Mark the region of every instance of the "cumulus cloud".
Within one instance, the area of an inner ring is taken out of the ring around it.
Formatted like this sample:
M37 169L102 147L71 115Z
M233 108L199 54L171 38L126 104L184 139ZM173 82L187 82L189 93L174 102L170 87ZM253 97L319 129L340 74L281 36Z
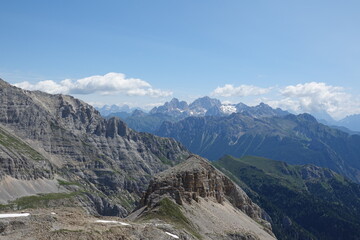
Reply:
M225 84L225 85L221 87L217 87L211 94L211 95L216 96L226 97L230 97L234 96L243 97L255 95L260 95L268 93L271 89L269 88L261 88L256 86L250 85L241 85L237 87L234 86L230 84Z
M63 85L64 84L59 84L51 80L47 80L45 81L41 81L35 84L32 84L26 81L24 82L13 84L17 87L29 90L38 90L46 92L52 94L64 93L68 93L69 91L68 87Z
M131 96L139 96L162 97L172 96L172 92L153 88L148 82L135 78L127 78L123 73L107 73L109 74L92 76L80 79L74 81L69 79L66 79L58 83L51 80L41 81L34 84L27 82L16 83L15 86L29 90L38 90L53 94L61 93L64 94L86 94L99 93L104 95L113 94L125 94Z
M342 87L328 85L322 82L312 82L308 83L287 86L279 90L282 97L280 100L274 100L269 102L269 104L275 107L279 107L297 112L301 112L318 113L325 112L337 119L344 117L347 115L357 113L360 111L360 106L359 101Z

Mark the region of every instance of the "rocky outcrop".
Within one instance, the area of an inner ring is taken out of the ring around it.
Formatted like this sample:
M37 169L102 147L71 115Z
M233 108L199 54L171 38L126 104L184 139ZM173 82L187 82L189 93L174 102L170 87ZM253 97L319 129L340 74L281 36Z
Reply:
M197 218L205 219L207 218L211 219L217 211L224 213L223 216L216 214L217 221L222 221L226 222L234 218L244 218L244 216L237 215L236 217L232 216L232 212L239 212L244 213L249 217L255 221L254 224L261 223L263 228L271 234L271 226L269 222L270 218L261 208L252 201L242 189L231 181L231 180L216 169L206 160L196 155L191 155L187 160L172 168L160 173L150 182L148 190L144 195L141 202L145 213L151 211L156 208L161 201L165 198L173 199L177 204L183 207L185 214L190 219L195 219L194 224L198 226L200 232L211 234L208 230L212 228L208 225L202 227L202 223L196 222ZM207 217L206 212L211 215ZM232 238L223 238L227 240Z
M14 87L0 79L0 147L5 153L0 154L0 177L7 176L30 179L45 178L52 179L57 174L69 181L75 181L90 191L106 195L115 206L127 202L130 210L141 194L146 188L151 176L183 160L189 153L182 145L171 139L158 137L149 134L136 132L128 128L124 122L117 118L105 119L101 117L98 111L91 106L71 96L53 95L37 91L28 91ZM9 135L13 138L12 145L5 139L10 139ZM123 199L118 199L117 195L121 195Z
M316 181L323 180L325 181L332 178L336 178L336 173L329 169L323 168L313 165L305 165L301 167L301 173L302 179L307 180L318 180Z
M142 200L143 205L151 206L158 202L164 195L170 195L180 206L185 202L189 204L193 201L200 202L199 198L207 199L211 199L220 204L227 200L236 207L244 212L252 218L257 219L262 219L266 214L261 208L254 203L252 201L241 188L232 182L231 180L216 169L206 160L196 155L191 155L187 160L180 164L157 175L154 180L151 181L148 189Z

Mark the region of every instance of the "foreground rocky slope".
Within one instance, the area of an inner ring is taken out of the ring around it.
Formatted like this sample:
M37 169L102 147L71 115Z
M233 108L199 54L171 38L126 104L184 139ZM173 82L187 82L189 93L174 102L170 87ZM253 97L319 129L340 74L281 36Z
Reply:
M244 240L275 239L269 221L269 216L260 207L253 203L243 190L218 171L206 160L194 155L176 166L156 175L155 179L151 181L149 188L144 194L138 209L125 219L109 217L94 216L84 209L84 202L79 198L74 198L75 192L63 193L63 198L58 198L56 194L49 194L19 198L15 203L24 208L20 217L12 218L14 210L0 204L0 238L12 240L21 239L122 239L181 239L188 240L203 239Z
M352 182L337 174L331 170L322 168L312 165L291 165L278 161L256 157L251 157L235 158L230 156L226 156L212 163L237 182L249 195L255 201L271 215L273 231L279 239L299 240L308 239L322 239L326 240L349 239L360 239L360 185Z
M146 193L142 199L142 207L132 214L128 218L146 221L154 219L159 219L166 222L170 222L174 225L186 230L194 236L199 238L210 239L275 239L272 233L268 215L248 197L244 191L211 165L208 161L196 155L192 155L187 160L172 168L160 173L152 180Z
M0 155L0 184L7 186L7 190L11 189L12 184L19 184L24 190L15 197L30 195L29 189L33 189L36 184L39 191L34 191L30 194L69 191L75 191L79 192L90 211L96 212L100 214L125 216L133 208L135 203L146 188L151 176L183 160L188 155L188 151L180 144L171 139L156 137L150 134L136 132L128 128L122 121L117 118L106 120L101 117L97 110L85 103L70 96L58 95L52 95L37 91L33 92L20 89L12 86L0 79ZM45 179L47 183L35 182L40 179ZM10 199L2 198L3 202Z
M95 217L87 214L80 208L61 207L54 209L38 209L29 211L29 216L13 218L2 218L0 213L0 239L5 240L20 240L27 239L46 240L50 239L55 240L72 240L76 239L89 240L128 240L151 239L161 240L184 239L194 239L184 231L179 230L168 224L163 224L147 223L145 224L132 222L125 219L121 219L113 217Z

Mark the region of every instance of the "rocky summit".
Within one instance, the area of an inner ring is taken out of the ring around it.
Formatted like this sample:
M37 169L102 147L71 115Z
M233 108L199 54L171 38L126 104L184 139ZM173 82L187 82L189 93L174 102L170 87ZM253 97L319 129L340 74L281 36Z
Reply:
M207 239L274 239L269 221L270 217L259 206L252 202L243 190L211 165L210 162L196 155L191 155L187 160L172 168L160 173L151 181L148 189L141 201L142 207L135 212L129 217L132 219L150 219L154 218L172 222L182 226L195 236L200 235ZM170 205L172 209L178 209L178 212L173 214L166 214Z

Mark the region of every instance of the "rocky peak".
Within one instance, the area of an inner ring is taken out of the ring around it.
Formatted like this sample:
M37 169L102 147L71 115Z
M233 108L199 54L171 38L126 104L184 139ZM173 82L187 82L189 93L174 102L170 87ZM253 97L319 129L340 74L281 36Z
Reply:
M235 105L237 112L242 112L250 108L250 107L243 103L239 103Z
M207 96L201 98L199 98L194 101L194 102L189 105L190 109L203 108L207 110L214 106L218 106L219 107L221 106L221 102L217 99L214 99Z
M158 174L150 183L149 187L142 200L142 206L147 206L150 208L166 196L170 197L175 200L177 204L181 205L186 204L192 204L193 201L198 202L202 199L222 204L225 201L229 201L232 205L245 213L253 219L262 220L267 214L249 198L243 190L210 164L210 162L196 155L191 155L188 159L172 168Z
M173 98L169 103L168 101L167 105L176 106L178 106L179 102L180 101L176 98Z
M103 116L107 116L114 113L122 112L131 113L132 109L127 105L126 104L122 105L115 105L117 104L109 105L107 104L101 107L98 107L96 108L100 113Z
M4 87L9 86L11 85L5 81L4 80L0 78L0 87Z
M333 178L337 175L332 170L324 168L319 167L314 165L308 164L309 165L304 165L301 169L301 175L303 179L308 180L326 180L332 178Z
M313 115L306 113L301 114L297 115L297 118L301 121L309 122L310 124L310 122L313 123L317 123L317 122L316 118L312 116Z
M161 106L157 107L154 107L150 112L150 114L163 113L169 113L180 112L185 110L188 108L188 104L184 101L180 101L176 98L174 98L169 102L165 102L165 104Z
M146 113L141 110L137 109L133 111L131 115L133 117L142 117L148 115Z
M257 106L257 108L269 110L273 110L269 105L262 102Z

